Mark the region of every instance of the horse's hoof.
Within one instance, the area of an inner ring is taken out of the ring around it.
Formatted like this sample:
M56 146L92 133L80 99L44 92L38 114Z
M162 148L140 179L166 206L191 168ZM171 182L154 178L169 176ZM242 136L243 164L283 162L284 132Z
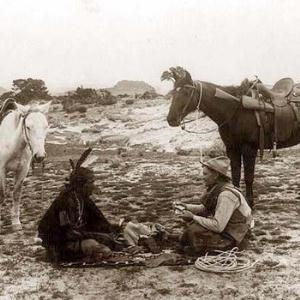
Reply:
M18 231L22 231L22 225L20 224L12 224L11 227L12 231L14 232Z

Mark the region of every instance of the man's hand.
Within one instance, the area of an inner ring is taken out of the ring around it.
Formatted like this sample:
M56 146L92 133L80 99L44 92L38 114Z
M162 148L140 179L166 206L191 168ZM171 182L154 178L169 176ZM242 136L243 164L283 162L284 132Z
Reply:
M187 210L184 210L180 216L184 221L192 221L193 219L194 214Z
M68 240L80 240L82 238L82 234L79 232L75 230L71 229L67 231L66 236Z
M181 202L176 201L172 203L172 205L173 209L182 211L187 209L187 207L185 203L181 203Z

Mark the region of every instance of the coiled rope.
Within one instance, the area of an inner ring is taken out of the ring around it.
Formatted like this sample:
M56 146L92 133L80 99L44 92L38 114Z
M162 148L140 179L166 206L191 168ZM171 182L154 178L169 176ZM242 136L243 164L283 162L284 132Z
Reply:
M210 255L209 256L207 252L204 257L199 257L195 262L195 267L201 271L219 273L228 273L239 272L244 271L253 267L258 261L251 262L249 258L241 257L241 252L239 252L237 246L232 249L227 251L222 251L216 250L215 252L220 254L214 255Z

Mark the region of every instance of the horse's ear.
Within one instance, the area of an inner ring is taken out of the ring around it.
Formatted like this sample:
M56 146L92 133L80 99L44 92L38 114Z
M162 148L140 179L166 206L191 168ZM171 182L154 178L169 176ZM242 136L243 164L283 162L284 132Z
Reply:
M186 81L191 82L193 81L191 76L189 72L185 70L185 77Z
M42 113L47 114L48 112L52 101L50 101L45 104L39 105L39 109Z
M18 111L23 115L25 115L28 111L29 108L28 107L18 103L15 103Z

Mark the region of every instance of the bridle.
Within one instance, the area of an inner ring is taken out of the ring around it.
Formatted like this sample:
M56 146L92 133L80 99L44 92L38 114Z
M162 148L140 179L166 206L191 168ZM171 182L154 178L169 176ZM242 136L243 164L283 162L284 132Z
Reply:
M196 108L199 114L201 110L201 106L203 95L203 85L201 81L193 81L193 85L187 84L183 85L183 87L187 87L192 89L192 92L189 99L183 109L182 113L180 117L180 123L181 129L185 131L190 133L203 134L209 133L215 131L219 128L219 129L229 122L234 116L239 108L238 106L237 109L233 111L232 115L217 127L209 130L199 131L198 132L194 131L188 130L185 128L185 124L195 121L196 120L191 120L183 121L184 118L182 118L190 104L194 96L195 91L199 90L199 96Z
M29 137L27 128L26 127L26 119L30 113L34 112L32 111L30 111L25 114L26 115L21 115L22 118L23 116L22 125L22 130L24 134L25 142L29 147L30 150L33 157L34 159L34 154L32 145L31 145Z
M186 111L186 110L192 101L193 97L194 97L195 91L199 91L199 95L197 103L196 110L198 113L198 118L196 119L199 119L199 115L201 111L201 106L203 95L203 85L201 81L193 81L193 84L191 85L187 84L182 87L187 87L192 89L192 92L189 99L183 109L182 113L180 117L180 123L181 129L189 133L200 134L204 134L212 132L217 130L217 128L209 129L211 130L195 131L189 130L185 128L185 124L196 121L194 120L189 120L183 121L184 117L183 119L182 117Z
M34 112L40 112L39 110L31 109L25 114L21 114L22 120L22 130L24 134L25 143L29 146L30 151L32 155L33 160L33 164L35 161L36 163L35 158L32 145L31 144L28 132L26 125L26 120L29 115Z
M203 89L202 82L200 81L194 81L192 85L187 84L182 87L187 87L192 89L192 92L189 99L183 109L182 113L180 117L180 125L183 130L185 129L185 124L194 121L194 120L183 121L184 118L182 118L190 104L191 103L195 93L198 89L199 87L199 96L196 108L197 111L200 112L200 106L202 101Z

